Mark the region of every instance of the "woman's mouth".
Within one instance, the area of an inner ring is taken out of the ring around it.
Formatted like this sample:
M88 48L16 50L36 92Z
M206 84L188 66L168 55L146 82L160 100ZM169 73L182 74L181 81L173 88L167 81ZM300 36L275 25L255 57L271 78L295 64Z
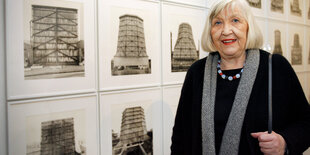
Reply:
M223 42L222 43L225 45L229 45L235 43L237 39L225 39L221 41Z

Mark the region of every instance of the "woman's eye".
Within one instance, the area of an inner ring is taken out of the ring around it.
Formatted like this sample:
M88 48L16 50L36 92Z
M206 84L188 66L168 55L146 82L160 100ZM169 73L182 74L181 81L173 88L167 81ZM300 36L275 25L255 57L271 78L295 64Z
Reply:
M237 19L233 19L233 22L239 22L239 20Z
M219 21L217 21L213 24L218 25L222 23Z

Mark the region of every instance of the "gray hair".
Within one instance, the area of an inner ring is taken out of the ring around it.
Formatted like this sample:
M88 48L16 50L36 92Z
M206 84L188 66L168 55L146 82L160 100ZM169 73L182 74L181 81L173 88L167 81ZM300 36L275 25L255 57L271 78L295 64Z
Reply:
M212 24L212 20L224 9L234 9L236 6L241 12L248 24L248 31L247 36L246 49L258 49L262 46L263 42L263 37L261 32L258 26L250 9L250 7L248 3L244 0L219 0L218 2L213 5L210 12L208 17L207 18L206 22L202 36L201 43L203 49L208 52L217 51L212 39L211 32Z

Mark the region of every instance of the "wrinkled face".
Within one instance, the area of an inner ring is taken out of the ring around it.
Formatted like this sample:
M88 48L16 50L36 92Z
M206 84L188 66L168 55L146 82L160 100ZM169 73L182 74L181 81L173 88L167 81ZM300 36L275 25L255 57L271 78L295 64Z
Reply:
M225 8L212 20L211 30L211 34L212 40L216 48L219 52L222 57L224 56L229 57L237 57L242 55L245 50L246 45L248 28L248 24L246 20L243 16L239 9L236 6L234 9L228 8L229 9Z

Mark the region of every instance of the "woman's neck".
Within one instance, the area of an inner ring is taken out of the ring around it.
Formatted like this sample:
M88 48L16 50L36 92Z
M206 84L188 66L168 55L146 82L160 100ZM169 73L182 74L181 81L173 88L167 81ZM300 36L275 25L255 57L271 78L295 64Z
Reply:
M237 57L224 57L226 56L222 57L221 55L221 69L224 70L228 70L242 68L244 65L246 58L246 52L243 53L243 54Z

